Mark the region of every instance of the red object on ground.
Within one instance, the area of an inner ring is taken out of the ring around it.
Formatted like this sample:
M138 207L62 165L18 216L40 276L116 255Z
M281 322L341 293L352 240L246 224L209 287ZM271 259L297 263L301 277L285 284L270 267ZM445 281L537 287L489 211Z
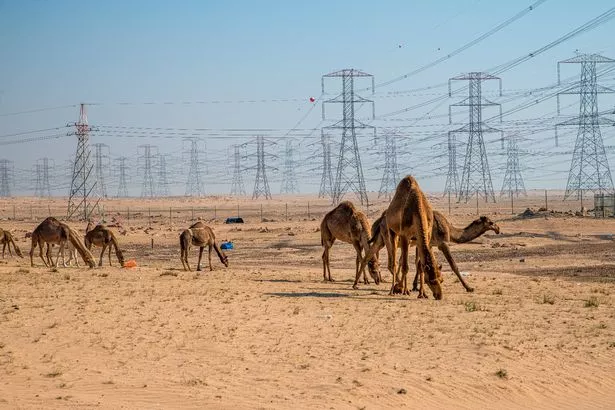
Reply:
M138 266L135 260L128 260L127 262L126 260L123 266L125 268L130 268Z

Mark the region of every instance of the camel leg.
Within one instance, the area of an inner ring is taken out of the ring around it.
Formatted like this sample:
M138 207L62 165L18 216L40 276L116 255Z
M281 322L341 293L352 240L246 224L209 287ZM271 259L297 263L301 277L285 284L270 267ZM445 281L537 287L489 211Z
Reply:
M61 254L62 256L64 266L65 264L64 257L64 253L65 243L61 241L60 246L59 253L54 266L55 267L57 268L58 266L59 258Z
M102 267L104 254L105 254L106 248L109 246L105 243L103 243L102 248L101 254L100 255L98 267Z
M401 276L401 294L405 295L411 294L408 290L407 283L407 276L409 268L408 263L408 253L409 249L408 242L407 238L401 236L400 240L401 252L400 260Z
M7 244L5 241L3 244L2 255L3 260L5 256L5 249L7 245ZM9 246L9 253L10 251L10 244Z
M356 252L356 260L355 269L356 269L355 273L356 277L360 277L361 273L363 274L363 280L364 284L369 284L369 281L366 275L366 273L365 264L360 263L363 261L362 252L360 244L356 243L353 244Z
M213 246L210 244L208 248L208 259L210 271L213 271L212 262L212 250Z
M199 250L199 254L197 266L197 271L201 271L201 261L204 248L203 246L200 246Z
M326 281L332 282L334 281L331 276L330 265L330 253L331 245L327 243L327 244L324 245L324 249L322 257L323 261L323 280Z
M451 268L454 272L468 293L469 292L473 292L475 288L473 288L467 284L461 275L457 266L453 258L449 247L447 243L442 243L438 248L442 251L445 257Z
M396 270L396 254L398 245L399 237L395 233L390 230L388 230L386 237L386 244L388 260L388 268L392 275L392 286L389 294L392 295L396 293L396 287L400 285L398 285L398 278Z
M181 254L180 258L182 262L183 267L185 271L191 271L191 269L188 260L188 248L184 249L181 249Z
M43 247L44 247L43 243L39 242L39 246L40 250L39 255L40 257L43 261L45 265L45 266L50 267L50 263L47 262L43 256ZM49 244L48 245L49 247Z
M112 266L112 256L111 258L112 245L109 244L108 247L108 252L109 266Z
M33 258L34 250L36 246L36 243L34 239L32 239L31 249L29 254L30 256L31 263L31 267L34 267Z
M415 263L416 269L415 278L414 276L412 291L418 291L418 280L420 269L419 258L418 251L418 247L416 248L415 257Z

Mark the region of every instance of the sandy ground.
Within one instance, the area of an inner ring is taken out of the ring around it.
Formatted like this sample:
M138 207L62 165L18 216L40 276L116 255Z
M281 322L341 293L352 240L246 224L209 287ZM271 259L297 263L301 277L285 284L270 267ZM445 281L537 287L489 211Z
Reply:
M323 283L318 215L279 220L286 200L278 200L276 211L265 210L265 216L276 221L262 223L258 217L248 218L243 226L211 222L219 240L233 240L236 249L228 251L230 266L226 269L214 256L214 272L182 272L177 235L190 221L154 219L150 231L148 221L133 216L126 235L118 235L127 258L137 260L138 268L107 267L91 269L73 267L51 270L35 259L36 268L30 267L29 258L0 260L0 408L341 408L584 408L615 408L615 244L610 233L615 233L615 221L551 214L530 218L515 218L494 209L482 211L499 222L503 234L489 233L469 244L452 246L452 252L475 292L466 293L438 252L438 259L444 263L444 299L439 301L387 295L389 284L351 286L354 273L354 252L351 245L336 243L332 251L334 283ZM31 246L25 236L44 218L12 220L12 206L23 211L28 199L15 199L1 202L0 226L13 232L26 255ZM476 217L470 205L456 208L450 219L462 227ZM138 206L138 200L113 206ZM446 211L444 201L436 200L436 207ZM196 250L191 251L190 262L196 265ZM374 220L380 209L371 209L370 218ZM70 222L81 231L85 224ZM528 198L528 205L541 202Z

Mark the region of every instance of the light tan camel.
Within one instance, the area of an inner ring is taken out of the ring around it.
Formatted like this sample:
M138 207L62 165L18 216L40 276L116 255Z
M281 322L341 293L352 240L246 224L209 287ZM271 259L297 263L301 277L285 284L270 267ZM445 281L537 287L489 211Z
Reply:
M421 190L416 180L411 176L406 176L399 182L394 195L384 217L386 224L385 244L387 249L388 267L393 277L393 281L390 294L396 293L399 286L402 294L409 294L407 283L408 261L408 248L411 241L415 237L418 253L418 263L420 267L420 275L419 298L426 298L425 283L425 274L427 274L427 283L436 301L442 298L442 290L441 286L442 278L439 266L431 248L432 235L434 222L434 217L431 205ZM400 283L396 274L396 251L399 246L401 250L401 269L402 277ZM368 259L374 256L374 252L370 248L360 265L365 266ZM357 274L353 288L357 287L359 277ZM447 231L445 241L450 239Z
M501 232L499 226L487 217L483 216L475 220L464 228L458 228L452 225L443 214L435 210L433 211L434 219L431 246L436 246L441 250L450 266L467 292L472 292L475 290L468 285L461 275L450 251L446 238L448 233L450 241L454 243L465 243L471 241L476 238L491 230L498 234ZM370 243L372 250L378 258L379 251L385 246L386 232L385 212L374 223L372 227L372 237ZM413 291L417 290L417 283L419 272L417 263L417 271L413 283ZM416 238L411 239L410 246L416 245Z
M323 276L325 281L333 281L330 270L330 249L333 245L336 239L348 243L352 244L356 251L356 276L358 279L362 271L365 284L369 283L365 271L364 267L359 270L364 251L366 253L369 247L369 234L370 230L369 223L366 216L360 211L349 201L343 201L335 208L324 216L320 226L321 236L321 244L324 248L322 257L323 263ZM368 262L368 268L369 272L376 284L380 284L380 275L377 268L377 260L375 254Z
M112 231L104 225L100 224L95 226L90 220L86 229L85 241L85 245L90 251L93 244L94 245L102 248L98 266L102 266L103 257L106 249L109 249L108 255L109 261L109 265L112 266L111 257L112 246L114 248L118 261L123 268L124 264L124 257L122 252L119 247L118 241Z
M194 224L180 234L180 240L181 256L180 256L184 270L191 271L188 261L188 252L192 244L199 247L199 256L196 270L201 272L201 261L204 248L208 245L208 258L210 271L213 271L212 262L212 248L215 250L221 262L228 268L228 257L221 251L216 242L215 236L213 231L210 227L199 221Z
M8 251L10 256L13 256L11 249L11 244L18 257L24 258L20 249L16 244L11 233L0 228L0 242L3 246L2 251L2 258L6 257L5 256L5 250L8 246Z
M61 255L63 262L63 267L67 267L72 265L72 261L74 260L77 267L80 267L77 256L77 251L70 241L66 241L64 249L61 254L58 251L58 259ZM47 243L47 260L50 261L52 260L52 247L55 245ZM66 261L65 257L65 253L68 253L68 260Z
M92 268L96 265L91 254L81 241L77 232L65 224L52 217L47 217L31 234L32 246L30 252L31 266L34 266L33 257L36 246L39 246L39 254L45 265L46 266L52 266L52 261L50 257L50 250L47 251L47 259L43 256L43 252L45 243L50 244L59 244L60 248L60 254L63 253L66 242L69 241L77 250L87 265ZM54 265L57 267L59 256Z

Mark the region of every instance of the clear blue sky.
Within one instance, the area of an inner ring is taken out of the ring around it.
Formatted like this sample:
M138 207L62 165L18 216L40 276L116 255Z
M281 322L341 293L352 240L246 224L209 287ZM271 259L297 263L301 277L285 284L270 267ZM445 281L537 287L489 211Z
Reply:
M320 97L320 76L334 70L355 67L375 75L377 83L394 78L450 52L530 5L531 1L442 0L436 1L329 2L249 1L64 1L0 0L0 114L86 102L100 104L88 107L91 125L182 128L291 128L307 114L300 128L320 126L320 105L310 111L309 96ZM410 106L434 96L406 95L393 98L387 93L441 83L458 73L483 70L531 52L612 7L611 1L582 2L549 0L518 21L464 53L421 74L379 89L374 97L377 116ZM556 80L556 61L574 56L574 51L597 52L615 58L615 19L502 75L504 89L528 89L550 85ZM58 168L74 155L75 139L68 137L57 140L0 146L0 157L14 160L23 194L34 190L28 173L39 156L53 157ZM77 119L77 107L0 117L0 135L62 126ZM131 138L93 134L92 141L109 143L112 157L127 155L136 158L139 143L157 144L160 151L182 159L182 139ZM227 174L227 146L247 139L209 140L206 147L211 181L204 177L207 192L228 192L229 186L210 184L216 174ZM400 159L403 173L412 170L418 177L446 164L446 158L435 158L428 164L420 163L440 140L416 146ZM381 171L375 168L380 161L372 142L364 139L362 143L369 190L378 190ZM565 186L565 173L541 177L527 169L528 188ZM317 192L320 174L299 169L302 192ZM516 115L517 119L536 117L555 110L554 99ZM493 144L494 190L499 191L502 176L499 144ZM434 178L425 183L430 190L443 189L443 178ZM431 106L404 114L397 118L417 117L435 108ZM552 159L554 169L567 170L566 156ZM302 141L298 151L305 160L312 152L308 142ZM183 193L185 175L177 176L175 193ZM240 100L290 99L282 102L244 103ZM180 104L184 102L228 100L225 104ZM140 179L136 174L132 182L134 195L139 195ZM432 113L446 115L449 100ZM280 176L272 173L272 191L276 192ZM431 124L446 129L447 119L441 118ZM575 75L579 68L566 66L565 76ZM246 188L251 191L253 175L245 176ZM613 107L613 100L607 96L602 108ZM144 102L174 102L169 105L148 105ZM574 136L562 141L571 150ZM283 144L270 148L281 155ZM541 144L540 149L552 148L552 144ZM604 85L614 84L612 74ZM65 128L50 134L66 133ZM447 92L442 87L432 93Z

